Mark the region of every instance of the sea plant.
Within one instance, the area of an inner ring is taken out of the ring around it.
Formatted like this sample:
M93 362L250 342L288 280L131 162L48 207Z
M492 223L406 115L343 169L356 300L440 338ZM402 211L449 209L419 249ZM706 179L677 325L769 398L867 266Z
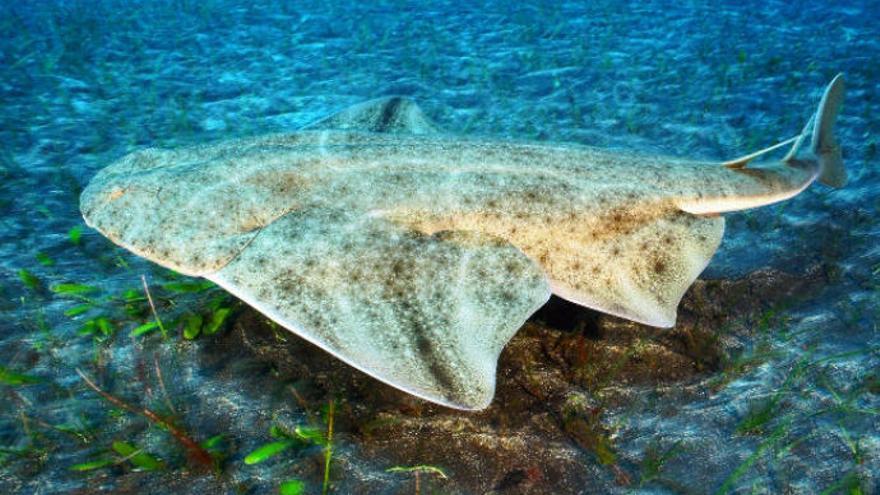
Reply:
M684 448L682 440L677 440L667 447L663 449L659 443L651 443L645 450L644 456L641 464L641 468L639 486L644 486L659 478L667 462L677 456L684 452Z
M14 372L5 367L0 366L0 384L17 387L19 386L35 384L42 382L42 378L30 375Z
M394 466L386 469L386 472L391 473L401 473L412 474L414 478L414 491L415 495L420 495L421 491L421 482L420 478L422 474L428 474L436 476L444 480L448 478L442 468L430 465L414 465L412 466Z
M294 447L304 447L310 445L317 445L321 447L323 452L323 463L322 494L326 495L330 490L330 472L333 454L333 433L335 410L335 401L331 400L325 409L324 421L327 428L323 431L315 426L297 425L291 431L276 423L269 429L269 434L274 440L262 444L245 456L244 463L248 465L252 465L264 462Z
M190 460L198 467L209 467L214 465L214 457L188 433L177 425L148 408L134 405L102 389L81 370L77 368L76 371L86 385L104 399L120 409L143 417L167 432L184 447Z

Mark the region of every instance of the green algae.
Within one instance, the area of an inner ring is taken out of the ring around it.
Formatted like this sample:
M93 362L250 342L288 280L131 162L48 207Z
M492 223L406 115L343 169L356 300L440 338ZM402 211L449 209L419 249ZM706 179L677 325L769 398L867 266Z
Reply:
M790 425L790 421L784 421L774 429L742 463L737 466L731 474L727 477L719 488L715 491L715 495L721 495L729 493L733 490L739 480L770 450L774 448L789 431Z
M664 448L657 442L653 442L645 449L645 453L640 466L640 475L639 486L641 487L658 480L661 476L665 465L674 458L685 453L685 448L682 440L677 440L670 445Z
M183 337L187 340L193 340L200 334L203 324L204 318L199 314L190 313L183 315Z
M561 418L563 430L580 446L594 455L596 460L603 466L615 466L618 461L618 455L611 439L610 431L602 422L601 408L591 408L581 397L571 396L564 405Z
M333 455L333 432L335 409L336 401L332 400L329 403L325 416L325 421L327 425L327 432L324 445L324 470L322 488L322 494L325 495L329 492L330 488L330 479L329 481L331 463Z
M111 448L125 460L131 463L135 468L147 471L153 471L163 469L166 467L163 461L128 442L120 441L114 441Z
M138 326L131 330L130 335L133 337L138 337L149 333L155 330L160 328L158 321L151 321Z
M247 455L244 459L244 464L251 465L261 463L281 453L297 444L297 442L291 439L275 441L273 441L260 446Z
M30 290L36 292L41 291L43 287L42 281L35 275L27 269L22 268L18 270L17 274L22 283Z
M42 378L36 376L28 375L12 371L0 365L0 384L4 384L10 386L15 386L15 387L40 383L44 381Z
M99 288L94 286L84 284L72 283L61 283L50 286L50 290L57 295L80 298L88 294L93 294L99 291Z
M206 335L213 335L223 327L229 317L232 313L232 307L219 307L211 313L210 318L203 327L202 332Z
M843 478L827 487L820 492L820 495L832 495L836 494L855 495L863 495L868 492L862 489L863 481L861 474L855 470L846 474Z
M324 416L326 430L324 431L314 426L296 425L291 431L279 424L273 424L269 431L270 436L276 439L262 444L245 456L243 462L249 466L263 463L292 448L304 448L310 445L321 446L323 455L323 471L322 494L328 494L331 488L330 477L330 471L333 454L333 433L335 401L331 401L327 406ZM287 483L303 483L298 480L289 480L282 483L278 490L283 492ZM293 485L288 489L293 490Z
M300 480L293 479L284 481L279 485L279 495L300 495L304 494L306 490L306 486L304 482Z
M68 317L75 317L83 314L89 311L94 307L92 304L86 303L87 304L82 304L69 308L64 311L64 315Z
M49 255L44 252L38 252L35 254L35 258L41 265L49 267L54 265L55 261Z
M94 460L75 464L70 466L68 469L72 471L84 472L96 470L116 464L118 460L111 458L102 458Z

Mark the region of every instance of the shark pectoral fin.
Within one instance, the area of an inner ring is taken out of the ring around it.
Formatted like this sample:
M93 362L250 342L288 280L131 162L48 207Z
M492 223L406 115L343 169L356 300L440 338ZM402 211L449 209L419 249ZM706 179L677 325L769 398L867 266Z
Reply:
M326 211L292 212L268 225L230 264L208 277L284 327L375 378L424 399L460 409L481 409L487 407L494 394L496 365L501 350L529 316L546 301L550 293L542 270L521 252L506 242L478 234L445 232L428 235L414 232L382 219Z
M415 102L407 98L395 96L371 100L354 105L304 127L305 130L346 130L385 133L412 134L423 135L440 133L440 129L429 119Z
M720 243L724 228L724 218L719 216L696 216L675 209L640 221L634 221L631 228L611 236L591 240L589 235L583 244L572 243L552 256L545 267L550 275L553 292L558 296L584 306L642 323L659 327L672 327L675 323L678 304L686 291L706 266Z

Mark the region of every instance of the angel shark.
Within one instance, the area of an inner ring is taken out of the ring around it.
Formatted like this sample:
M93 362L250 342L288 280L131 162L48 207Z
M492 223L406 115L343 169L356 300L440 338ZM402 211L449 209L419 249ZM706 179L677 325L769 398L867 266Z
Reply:
M843 77L837 76L826 89L816 112L798 137L723 164L605 150L576 145L465 138L441 132L413 102L397 96L365 102L294 132L170 150L148 149L131 153L97 173L81 195L81 210L87 224L131 252L181 273L213 281L286 328L373 377L419 397L454 408L476 410L488 407L494 394L497 361L502 349L529 316L554 294L584 306L656 327L673 327L678 303L719 246L725 225L721 213L757 207L793 197L816 180L836 188L847 180L832 126L843 96ZM790 143L791 149L781 161L756 162L772 151Z

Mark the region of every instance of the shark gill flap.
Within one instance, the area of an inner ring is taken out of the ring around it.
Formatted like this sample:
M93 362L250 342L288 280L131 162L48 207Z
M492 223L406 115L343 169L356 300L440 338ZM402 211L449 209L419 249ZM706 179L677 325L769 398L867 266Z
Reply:
M516 248L499 239L472 233L446 232L429 235L414 232L378 218L322 210L292 212L270 224L230 264L208 277L288 329L373 377L428 400L463 409L481 409L488 405L494 393L496 363L502 349L527 318L550 297L543 271Z

